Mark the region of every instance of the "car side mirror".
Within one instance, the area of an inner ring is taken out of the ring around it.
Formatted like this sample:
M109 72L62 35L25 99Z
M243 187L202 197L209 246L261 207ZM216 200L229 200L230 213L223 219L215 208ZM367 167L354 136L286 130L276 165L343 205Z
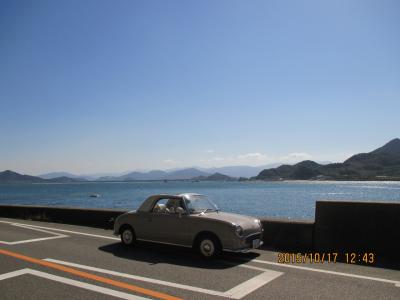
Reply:
M182 207L177 207L175 211L177 213L178 213L180 219L182 217L182 213L183 215L185 211Z

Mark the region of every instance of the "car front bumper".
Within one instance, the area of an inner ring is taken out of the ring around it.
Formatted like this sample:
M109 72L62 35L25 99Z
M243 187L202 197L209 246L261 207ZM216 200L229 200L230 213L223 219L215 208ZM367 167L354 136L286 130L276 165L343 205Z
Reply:
M223 251L236 252L240 252L244 253L250 251L251 249L255 249L261 247L263 244L263 233L262 231L260 232L254 233L241 238L238 238L232 241L231 241L230 245L225 245L228 247L224 247Z

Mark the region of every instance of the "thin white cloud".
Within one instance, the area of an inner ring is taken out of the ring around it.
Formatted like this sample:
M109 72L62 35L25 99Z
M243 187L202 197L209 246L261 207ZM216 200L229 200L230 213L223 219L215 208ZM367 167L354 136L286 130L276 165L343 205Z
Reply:
M207 149L209 150L205 150L204 152L210 154L215 152L215 150L211 149Z
M168 164L175 164L178 162L172 159L167 159L163 161L163 163Z
M268 162L268 155L258 152L251 152L247 153L234 155L220 156L215 156L211 158L204 158L199 161L204 165L209 166L213 166L236 165L252 165L257 166Z
M258 152L254 152L252 153L240 154L236 157L240 160L254 160L265 161L267 159L267 155Z
M311 154L304 152L293 152L286 155L280 156L271 156L264 153L258 152L250 152L234 155L221 156L217 156L207 159L202 159L201 163L209 166L238 165L260 166L261 165L273 163L286 163L291 164L299 162L305 160L309 160L313 158Z
M224 161L227 159L223 157L213 157L213 160L216 161Z

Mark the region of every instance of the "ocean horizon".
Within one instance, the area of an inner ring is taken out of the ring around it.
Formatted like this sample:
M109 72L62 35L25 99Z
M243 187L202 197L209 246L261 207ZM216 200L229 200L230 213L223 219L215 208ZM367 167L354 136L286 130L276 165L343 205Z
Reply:
M268 182L261 181L241 182L215 182L207 181L201 182L179 181L143 181L139 182L95 182L61 183L9 184L0 184L0 204L39 205L97 208L122 209L130 210L138 207L147 196L160 193L175 194L191 192L207 195L223 211L262 217L293 219L314 219L315 209L315 204L317 200L400 202L400 182L396 181L290 181ZM94 194L98 194L97 199L89 196Z

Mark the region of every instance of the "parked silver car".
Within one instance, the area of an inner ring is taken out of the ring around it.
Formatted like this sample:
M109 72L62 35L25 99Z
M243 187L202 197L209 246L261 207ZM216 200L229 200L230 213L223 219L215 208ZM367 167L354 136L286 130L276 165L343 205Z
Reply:
M132 245L138 240L190 247L195 249L204 257L209 258L218 255L221 250L240 252L245 252L253 248L259 248L262 244L262 226L259 219L252 217L229 213L220 212L215 204L210 201L205 195L191 193L176 195L153 195L146 199L137 210L124 213L117 218L114 225L114 234L121 236L122 243L126 245Z

